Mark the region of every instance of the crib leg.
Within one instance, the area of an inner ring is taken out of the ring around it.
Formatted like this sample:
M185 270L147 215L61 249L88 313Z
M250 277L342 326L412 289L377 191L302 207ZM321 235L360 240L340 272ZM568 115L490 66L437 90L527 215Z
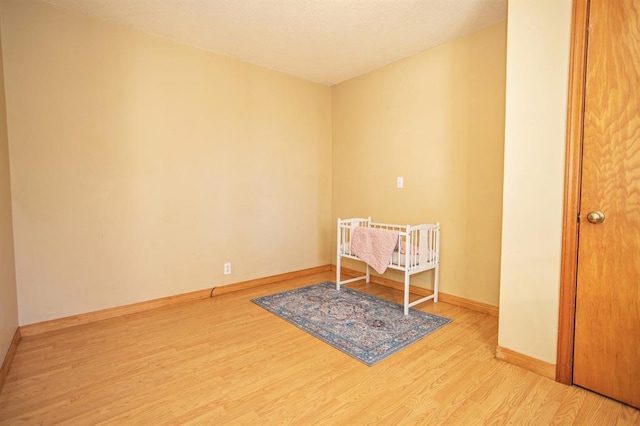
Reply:
M439 264L438 264L435 269L434 276L434 303L438 303L439 283Z
M366 266L366 283L369 283L370 281L370 269L368 263Z
M409 288L410 276L408 271L405 271L404 288L404 315L408 315L409 309Z
M338 252L336 263L336 290L340 290L340 286L341 264L341 258L339 253Z

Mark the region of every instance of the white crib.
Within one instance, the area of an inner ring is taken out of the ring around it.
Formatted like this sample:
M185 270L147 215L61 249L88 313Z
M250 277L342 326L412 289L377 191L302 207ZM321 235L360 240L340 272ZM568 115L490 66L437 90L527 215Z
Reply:
M404 314L408 315L409 308L420 303L433 299L434 303L438 301L439 261L440 231L440 223L416 225L417 226L375 223L369 218L338 219L337 228L336 290L340 290L341 285L364 279L368 283L370 279L369 265L367 265L365 275L353 279L341 280L341 258L360 260L351 250L351 242L354 230L358 227L367 227L383 229L398 232L398 245L389 261L388 268L404 272ZM434 285L433 294L414 301L409 302L409 288L411 275L426 271L434 269Z

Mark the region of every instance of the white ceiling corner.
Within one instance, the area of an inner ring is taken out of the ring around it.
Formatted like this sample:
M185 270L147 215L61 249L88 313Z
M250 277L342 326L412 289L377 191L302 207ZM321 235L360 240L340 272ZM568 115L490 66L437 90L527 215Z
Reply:
M333 85L503 20L506 16L506 0L44 0L49 3L107 21L125 25L182 43L327 85Z

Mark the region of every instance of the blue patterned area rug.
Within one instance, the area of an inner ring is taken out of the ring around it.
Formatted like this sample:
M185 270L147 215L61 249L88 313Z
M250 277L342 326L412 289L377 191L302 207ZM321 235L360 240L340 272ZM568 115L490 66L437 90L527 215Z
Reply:
M385 300L342 286L340 291L336 290L334 282L326 282L258 298L251 301L369 366L373 365L449 323L451 319L412 309L406 317L401 305Z

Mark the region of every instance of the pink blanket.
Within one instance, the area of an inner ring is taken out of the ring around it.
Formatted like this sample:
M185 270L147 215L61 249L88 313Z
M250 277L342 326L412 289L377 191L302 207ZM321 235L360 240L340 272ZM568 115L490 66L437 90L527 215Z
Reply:
M398 241L398 232L381 229L364 227L358 227L354 229L351 244L352 253L372 267L379 273L384 273L389 263Z

